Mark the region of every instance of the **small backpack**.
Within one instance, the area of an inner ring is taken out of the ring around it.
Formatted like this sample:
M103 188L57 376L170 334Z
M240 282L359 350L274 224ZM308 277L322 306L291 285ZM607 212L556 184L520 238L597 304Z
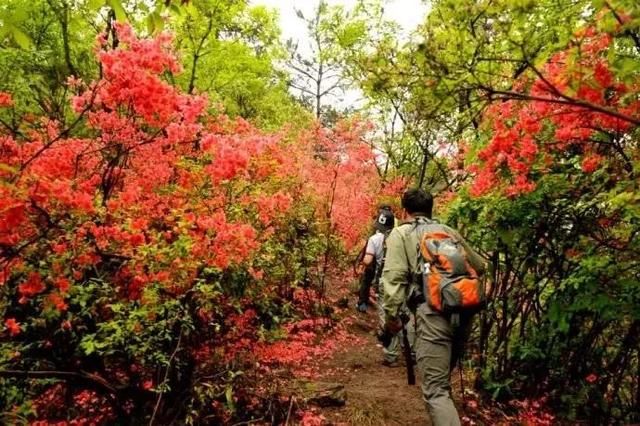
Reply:
M486 302L484 281L480 279L468 260L468 256L462 243L447 232L444 227L436 222L421 218L417 223L416 228L419 243L418 284L426 301L430 307L439 312L446 314L452 314L452 323L457 323L459 319L459 314L465 312L476 312L482 309Z

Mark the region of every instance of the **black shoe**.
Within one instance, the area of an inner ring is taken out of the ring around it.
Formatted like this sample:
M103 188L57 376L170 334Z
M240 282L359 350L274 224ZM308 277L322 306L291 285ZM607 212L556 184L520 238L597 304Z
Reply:
M389 368L395 368L400 366L399 362L396 360L391 361L386 359L385 358L382 362L382 365Z

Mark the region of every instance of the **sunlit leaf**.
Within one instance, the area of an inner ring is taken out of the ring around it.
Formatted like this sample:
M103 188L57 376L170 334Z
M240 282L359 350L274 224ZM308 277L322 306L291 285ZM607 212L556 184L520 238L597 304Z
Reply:
M14 40L19 47L26 50L33 46L33 42L31 38L24 32L20 29L14 26L10 26L10 32Z
M107 4L112 8L115 14L117 20L122 22L127 21L127 15L125 9L123 8L121 0L107 0Z

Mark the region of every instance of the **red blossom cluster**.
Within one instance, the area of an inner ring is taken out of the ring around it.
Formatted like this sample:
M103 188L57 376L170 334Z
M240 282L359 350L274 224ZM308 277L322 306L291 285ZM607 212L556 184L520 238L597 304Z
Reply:
M308 141L306 152L300 159L298 166L308 185L314 189L314 198L321 210L320 215L326 217L332 230L339 236L348 251L359 243L362 237L369 230L376 205L379 201L388 198L398 199L406 185L405 181L400 178L382 184L375 165L375 155L369 145L363 142L366 133L370 128L369 123L353 122L341 122L333 129L317 127L302 135L301 139Z
M4 323L7 330L8 330L11 337L14 337L21 333L21 329L20 324L14 319L16 318L7 318Z
M11 94L4 92L0 92L0 107L9 107L13 105L13 98L12 98Z
M300 424L303 426L321 426L325 424L327 419L316 409L310 410L302 410L298 413L297 413L300 418Z
M58 123L47 121L46 131L31 131L31 140L18 142L7 136L3 137L0 158L3 164L20 169L13 173L3 170L4 178L16 183L2 187L0 242L17 248L28 242L73 216L73 233L56 232L46 238L54 254L53 271L46 271L48 284L18 256L4 265L3 280L10 275L23 276L18 288L24 302L63 281L66 291L71 283L82 279L84 271L114 256L126 257L128 261L116 274L114 284L128 289L130 297L137 298L147 282L160 281L184 291L187 287L175 284L178 273L192 277L199 265L204 264L223 269L246 260L258 247L260 238L254 221L243 222L229 216L229 188L240 179L256 188L237 202L256 210L261 225L269 225L276 216L284 216L295 201L289 181L296 178L326 214L347 245L358 236L372 208L377 180L370 150L348 128L331 133L321 128L314 130L312 139L302 136L293 150L281 143L279 137L263 135L247 123L206 117L206 101L200 96L182 94L160 77L163 72L176 72L179 64L171 53L171 38L163 34L152 40L138 40L128 26L119 26L120 48L113 50L100 50L103 78L84 87L83 82L73 81L74 86L82 88L74 101L77 113L87 113L88 124L97 133L95 138L66 138ZM190 251L181 256L159 254L161 246L169 248L182 237L190 239ZM328 158L311 158L310 151L321 145ZM160 248L153 255L142 248L150 245ZM60 308L61 294L51 300ZM188 161L194 155L201 159L198 163ZM201 193L205 187L208 192L204 198Z
M510 405L518 410L518 414L513 420L520 424L542 426L550 426L556 423L556 418L546 406L546 398L543 397L536 400L524 400L511 402Z
M633 84L623 82L617 79L609 64L608 53L612 46L612 35L598 32L591 27L577 32L575 45L552 56L532 81L524 76L514 86L522 91L526 100L508 100L492 105L483 117L485 125L491 133L491 141L477 154L482 165L470 167L476 175L471 190L472 195L480 196L505 182L504 192L511 196L533 191L536 187L533 176L537 173L545 173L553 162L552 156L561 154L570 149L578 149L582 156L581 167L585 173L592 173L604 164L601 145L594 138L599 133L619 135L630 131L640 118L640 100L629 100L628 94L640 89L640 82Z
M97 392L89 390L81 390L69 396L70 391L65 388L63 384L56 384L49 388L35 399L32 407L43 417L55 418L60 414L56 412L61 407L65 405L65 398L72 402L74 410L77 414L75 418L71 420L35 420L29 424L39 426L86 426L103 424L109 421L113 415L113 410L106 402L104 397L100 396Z

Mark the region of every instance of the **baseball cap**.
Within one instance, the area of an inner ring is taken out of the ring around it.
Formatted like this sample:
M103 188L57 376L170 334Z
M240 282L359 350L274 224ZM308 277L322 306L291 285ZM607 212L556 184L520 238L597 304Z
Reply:
M394 213L389 209L383 208L379 210L376 220L374 224L375 228L381 231L387 231L393 229L395 222Z

